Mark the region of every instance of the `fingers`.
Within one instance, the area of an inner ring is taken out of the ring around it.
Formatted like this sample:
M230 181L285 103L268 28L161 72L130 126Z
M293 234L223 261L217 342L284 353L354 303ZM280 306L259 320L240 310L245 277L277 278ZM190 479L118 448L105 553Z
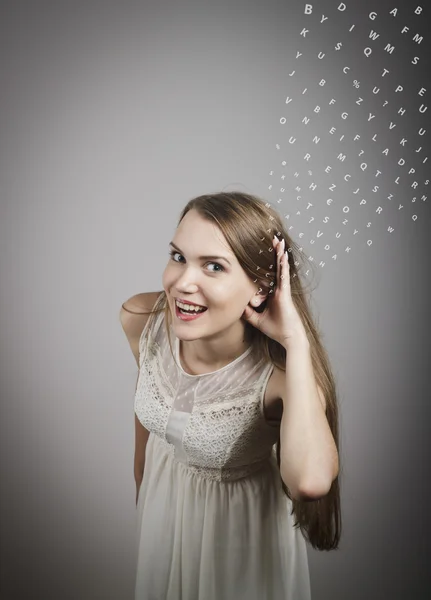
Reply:
M280 242L274 234L273 242L274 246L277 256L277 267L276 282L279 287L284 276L284 266L285 261L284 257L285 257L284 251L285 247L285 242L283 238Z
M283 279L284 280L282 286L283 289L290 287L290 266L289 264L287 250L283 255L282 268L282 272L281 279Z
M283 238L280 242L274 234L273 242L274 248L277 254L277 283L282 289L286 289L289 285L289 279L290 269L287 252L285 249L285 241Z

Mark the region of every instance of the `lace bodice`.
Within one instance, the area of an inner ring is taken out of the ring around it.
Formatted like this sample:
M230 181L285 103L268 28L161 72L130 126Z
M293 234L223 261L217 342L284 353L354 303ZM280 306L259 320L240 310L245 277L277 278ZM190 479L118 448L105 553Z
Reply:
M191 375L183 370L179 357L179 341L170 325L174 356L172 357L164 324L164 311L157 314L150 327L148 320L140 338L139 347L140 368L135 397L135 412L143 426L163 441L167 451L172 453L177 460L204 477L217 480L235 480L246 476L263 467L271 457L274 445L278 439L280 423L266 420L263 410L263 399L266 385L274 367L263 359L256 361L250 347L239 357L224 367L214 372L201 375ZM165 295L161 295L154 306L159 308L164 305Z

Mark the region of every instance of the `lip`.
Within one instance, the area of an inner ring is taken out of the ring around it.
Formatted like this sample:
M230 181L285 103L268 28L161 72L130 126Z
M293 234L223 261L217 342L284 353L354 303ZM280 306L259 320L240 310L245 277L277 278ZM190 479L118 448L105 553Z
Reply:
M192 305L204 308L208 308L204 305L201 305L197 303L191 302L184 299L174 297L174 301L178 300L180 302L185 304Z

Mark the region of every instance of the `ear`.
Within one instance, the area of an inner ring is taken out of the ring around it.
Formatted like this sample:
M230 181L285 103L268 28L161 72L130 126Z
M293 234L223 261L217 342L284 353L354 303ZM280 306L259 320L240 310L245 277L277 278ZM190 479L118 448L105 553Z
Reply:
M269 296L270 297L269 293L263 291L261 287L259 287L257 292L253 295L250 301L250 305L255 309L261 305L268 297Z

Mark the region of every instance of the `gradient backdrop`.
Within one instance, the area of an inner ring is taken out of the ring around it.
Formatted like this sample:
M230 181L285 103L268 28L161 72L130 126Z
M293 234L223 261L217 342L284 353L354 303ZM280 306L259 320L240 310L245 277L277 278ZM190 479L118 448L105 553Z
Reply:
M410 1L349 1L340 10L338 1L324 0L307 15L304 2L188 1L142 2L2 1L0 24L1 213L0 217L1 423L1 600L132 600L135 571L135 510L133 397L138 370L119 321L120 305L133 294L162 289L161 278L179 212L191 196L214 191L238 189L260 195L284 214L292 236L314 258L318 275L313 301L338 385L341 435L343 535L339 552L309 552L313 600L424 600L430 597L429 437L431 417L429 290L430 216L426 179L430 176L430 110L420 112L431 93L429 14ZM380 193L370 193L377 167L382 171ZM384 67L390 70L378 95L372 95ZM323 109L307 126L301 122L319 103ZM402 155L415 170L414 176L397 163ZM399 142L402 135L410 138L405 151ZM360 209L356 188L368 204ZM355 132L363 136L359 145L352 143ZM370 29L380 32L377 40L369 38ZM338 40L345 43L339 53L333 49ZM396 129L387 127L397 117ZM303 189L298 201L296 184Z

